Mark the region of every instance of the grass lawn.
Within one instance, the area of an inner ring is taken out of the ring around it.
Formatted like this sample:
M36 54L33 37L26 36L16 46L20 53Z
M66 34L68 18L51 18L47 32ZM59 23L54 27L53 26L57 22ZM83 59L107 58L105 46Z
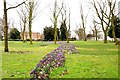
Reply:
M105 44L101 41L86 41L88 42L80 41L72 41L71 43L75 44L75 45L77 49L80 53L78 54L65 54L66 60L65 64L68 71L68 74L66 74L62 76L60 76L65 67L61 67L54 70L50 75L50 77L55 78L61 78L59 77L66 78L117 78L118 76L118 47L113 43L109 42L108 44ZM8 53L4 53L2 50L2 78L11 78L9 77L16 78L29 78L30 76L29 74L34 67L42 58L46 54L50 52L54 49L58 47L60 45L49 44L46 46L41 46L42 42L34 42L33 45L29 45L29 42L26 43L11 41L9 43L9 48L10 52ZM3 44L3 42L0 42L1 43ZM3 51L3 48L2 49Z
M63 71L64 71L65 67L56 69L57 70L54 70L50 76L53 78L61 77L62 78L118 78L118 47L112 43L105 44L101 41L96 41L98 42L92 41L86 41L88 42L80 41L73 41L75 42L70 42L76 45L78 50L81 53L77 54L65 54L66 56L66 64L65 64L68 71L68 74L66 74L62 76L60 76Z
M30 45L29 42L25 43L21 42L10 41L9 44L9 51L11 52L7 53L4 53L2 50L2 78L11 78L9 77L16 78L29 78L30 76L31 69L32 71L36 65L43 57L44 56L48 53L52 51L54 49L58 47L60 45L49 44L46 46L40 46L44 44L45 43L40 42L33 42L33 45ZM3 45L3 42L2 43Z

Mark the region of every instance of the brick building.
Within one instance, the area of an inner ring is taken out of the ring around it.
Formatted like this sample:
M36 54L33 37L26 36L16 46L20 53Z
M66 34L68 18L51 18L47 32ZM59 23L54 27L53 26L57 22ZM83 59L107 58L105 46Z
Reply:
M37 32L32 32L32 39L35 40L43 40L44 39L44 35ZM25 32L24 37L25 40L30 39L29 34L29 32ZM21 37L22 40L22 33L20 33Z

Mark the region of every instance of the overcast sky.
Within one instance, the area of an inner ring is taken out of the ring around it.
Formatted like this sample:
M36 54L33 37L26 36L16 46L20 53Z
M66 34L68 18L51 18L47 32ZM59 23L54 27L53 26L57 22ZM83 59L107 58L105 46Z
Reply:
M67 6L67 7L69 6L71 10L71 26L72 36L74 36L75 35L73 31L74 30L76 29L76 25L79 25L80 21L80 2L83 6L83 9L85 14L83 15L87 15L89 13L87 20L86 28L87 32L88 33L90 29L90 26L92 26L92 12L93 11L89 10L89 7L88 0L63 0L65 3ZM40 12L38 16L36 18L33 24L32 31L34 32L38 32L42 33L43 32L43 28L46 26L54 25L53 24L51 20L50 21L50 16L52 19L52 15L50 9L50 8L53 9L54 0L40 0L40 5L38 11L39 12ZM16 9L12 9L8 11L8 19L10 22L14 22L15 23L15 27L17 27L20 31L19 22L19 17L16 11L18 8ZM21 0L7 0L7 4L8 2L7 6L9 7L10 5L14 5L13 6L17 4L17 3L21 3L23 1ZM3 0L0 0L0 18L4 17L3 16ZM59 0L58 0L58 4L60 5L62 1L62 0ZM58 23L59 23L60 23L60 19L59 17ZM58 28L59 27L61 26L58 24Z

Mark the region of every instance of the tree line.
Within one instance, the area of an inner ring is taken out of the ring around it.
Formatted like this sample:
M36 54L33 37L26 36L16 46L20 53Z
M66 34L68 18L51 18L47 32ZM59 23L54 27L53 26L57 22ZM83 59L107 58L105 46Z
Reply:
M96 37L96 41L97 39L97 35L99 28L98 30L98 25L100 25L100 29L101 27L104 34L104 43L107 43L108 30L110 29L112 32L112 36L114 39L116 44L120 44L119 43L117 39L116 32L116 21L115 21L118 16L115 11L116 3L117 0L89 0L90 7L93 12L93 17L97 17L97 19L93 18L94 29ZM22 6L22 9L21 7L19 12L18 10L18 13L20 17L20 23L22 34L22 38L24 43L24 34L26 30L27 26L28 26L29 35L30 39L30 44L32 44L32 27L33 21L37 15L36 12L39 5L38 2L40 0L22 0L24 1L20 3L15 6L9 7L7 7L7 3L6 0L3 0L4 8L4 44L5 42L4 48L4 52L8 52L9 51L8 46L8 21L7 16L8 10L16 8ZM58 5L58 4L57 0L54 0L54 6L52 10L51 9L52 16L51 20L53 23L53 28L55 29L52 29L54 33L54 42L56 45L56 41L60 38L62 39L60 40L64 40L64 37L66 37L66 40L69 44L69 36L71 24L70 25L71 19L71 13L70 8L67 8L65 3L63 1L61 5ZM89 14L89 13L85 15L82 3L81 2L79 10L80 12L80 21L81 19L80 25L76 25L78 26L78 30L75 32L78 33L80 35L79 33L82 31L83 31L84 39L86 42L87 40L86 29L87 17ZM60 31L61 29L60 35L62 35L65 29L65 31L64 36L58 37L59 35L58 23L58 19L61 15L62 17L60 18L62 18L61 22L61 26L64 26L64 28L60 28ZM81 30L82 27L83 30ZM98 19L100 20L97 20ZM62 29L64 30L61 30Z
M66 41L67 39L67 35L69 39L70 37L70 31L68 36L67 34L67 27L65 21L63 21L62 23L61 21L61 25L60 28L57 28L57 39L55 40L59 40ZM55 32L54 34L55 30L52 26L48 27L46 26L44 29L43 33L44 35L44 40L49 41L53 41L54 40L54 36Z

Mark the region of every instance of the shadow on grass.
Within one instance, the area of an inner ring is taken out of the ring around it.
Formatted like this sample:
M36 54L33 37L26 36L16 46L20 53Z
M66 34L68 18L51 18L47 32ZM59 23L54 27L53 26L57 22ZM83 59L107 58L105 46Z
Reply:
M8 53L17 54L24 54L33 53L33 51L11 51Z

